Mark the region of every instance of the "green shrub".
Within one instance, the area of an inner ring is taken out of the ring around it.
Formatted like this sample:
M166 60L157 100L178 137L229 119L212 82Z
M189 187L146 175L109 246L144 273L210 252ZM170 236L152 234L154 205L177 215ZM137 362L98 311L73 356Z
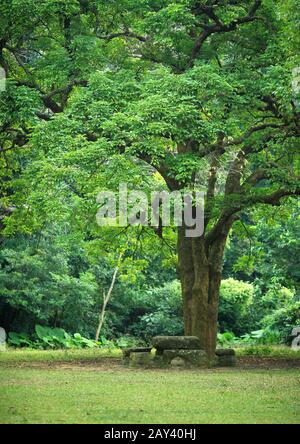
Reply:
M267 357L271 357L277 359L300 359L300 351L295 350L290 347L284 346L283 345L279 346L253 345L254 346L241 347L235 348L237 356L246 356Z
M220 291L219 327L221 332L228 331L232 332L238 336L246 332L251 328L250 322L249 311L253 298L254 289L252 285L248 283L230 278L222 281Z
M35 331L38 338L42 341L43 345L47 348L55 348L68 347L67 336L66 338L66 333L63 329L57 328L44 327L40 325L36 325L35 327Z
M217 343L222 347L228 347L234 345L238 340L234 334L230 332L226 332L222 333L218 333L217 338Z
M266 310L271 311L269 310L274 310L286 307L286 306L291 304L294 296L294 292L293 292L289 289L285 287L280 286L277 286L270 288L262 298L261 300L262 304Z
M28 347L36 349L50 349L73 348L92 348L102 346L102 341L98 342L85 338L78 333L76 333L72 336L64 330L60 328L52 328L39 325L35 325L35 335L30 336L25 333L20 333L10 332L8 336L8 345L15 347Z
M141 317L140 320L139 325L143 332L143 337L148 340L152 337L158 335L167 335L174 336L183 334L183 329L182 320L165 312L154 312Z
M10 332L8 336L8 344L14 347L29 347L34 348L34 342L30 340L30 336L25 333L20 333Z
M131 336L128 335L117 338L113 343L116 349L117 348L125 348L130 347L145 346L146 344L144 340Z
M249 345L271 345L280 344L282 341L280 332L277 330L272 330L268 328L267 328L259 330L253 331L244 335L242 335L239 341L239 343Z
M27 333L21 333L9 332L8 344L13 347L19 348L26 347L34 349L52 349L97 348L113 350L133 346L144 345L143 341L131 336L124 336L114 340L108 340L101 336L98 342L84 337L78 333L71 335L61 328L52 328L39 325L35 325L35 334L30 337Z
M291 334L294 327L300 326L300 301L298 301L293 304L285 308L281 308L275 311L271 314L266 316L265 317L262 322L263 326L271 331L278 331L280 335L281 340L287 344L290 344L292 339Z
M137 322L132 325L131 332L134 336L140 337L149 343L150 338L157 335L179 335L183 334L183 323L181 289L180 283L177 279L161 287L148 290L142 295L144 302L144 313L139 316Z
M272 348L269 346L250 346L246 348L246 353L245 351L244 355L254 356L257 356L266 357L271 355L272 353Z

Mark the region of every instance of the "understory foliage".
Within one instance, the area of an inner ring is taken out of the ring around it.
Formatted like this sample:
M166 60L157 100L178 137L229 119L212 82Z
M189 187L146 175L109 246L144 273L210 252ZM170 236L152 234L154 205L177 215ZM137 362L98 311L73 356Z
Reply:
M1 322L10 332L9 343L14 346L28 346L36 348L82 346L100 346L111 344L149 343L154 335L183 335L182 306L180 284L166 267L162 275L160 259L149 263L142 276L137 275L132 281L127 274L121 275L114 290L114 294L108 307L102 337L99 345L92 341L95 333L103 289L108 287L113 270L104 258L97 266L89 262L83 251L72 250L66 255L67 250L56 245L52 238L51 248L46 239L39 239L38 249L36 245L37 239L26 239L22 236L18 241L18 249L14 243L9 242L1 252L1 318ZM237 344L291 343L291 329L300 324L299 301L295 291L279 285L277 281L269 283L268 291L258 285L265 280L249 274L246 282L232 278L222 280L220 295L219 330L219 344L225 346ZM49 331L53 340L36 337L36 323L52 327ZM153 278L145 285L149 273Z
M46 349L64 349L87 348L91 349L94 348L99 348L116 349L130 346L139 342L129 337L120 338L113 341L105 339L107 338L102 337L97 341L86 338L78 333L71 335L61 328L52 328L43 326L36 324L34 334L10 332L8 338L8 346L19 348Z

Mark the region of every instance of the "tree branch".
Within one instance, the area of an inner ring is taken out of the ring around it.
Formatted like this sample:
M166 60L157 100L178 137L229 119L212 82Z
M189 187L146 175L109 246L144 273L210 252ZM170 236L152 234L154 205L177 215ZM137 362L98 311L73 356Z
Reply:
M275 206L279 206L280 204L280 200L285 197L293 196L297 196L300 195L300 187L299 187L292 190L284 189L280 189L268 195L257 196L249 198L249 202L250 206L260 203L263 204L267 204Z
M235 145L239 145L246 141L250 136L256 132L262 131L269 128L278 129L286 128L286 125L281 125L273 123L267 123L255 126L249 129L241 136L235 139L225 141L224 138L221 142L219 141L216 143L208 146L201 150L199 154L202 158L209 154L214 152L218 152L221 154L225 153L227 147ZM247 154L246 150L243 151Z
M217 239L227 227L228 223L232 223L240 218L237 213L256 204L267 204L275 206L279 206L282 198L291 196L291 197L300 195L300 187L293 190L289 189L281 189L277 190L272 193L265 195L256 196L246 195L240 195L241 200L236 205L229 209L224 210L219 219L215 225L206 236L206 241L208 245L209 245Z
M212 7L204 5L199 5L199 7L206 15L212 19L216 23L213 25L201 25L204 29L196 41L189 60L188 68L192 68L202 48L203 44L207 39L211 35L217 33L225 33L230 32L235 30L239 25L247 23L260 19L259 17L255 16L256 12L261 5L262 0L255 0L255 1L247 15L238 19L234 20L228 24L224 24L215 14Z
M145 42L149 40L149 37L139 35L133 32L129 31L126 31L122 32L114 33L106 35L102 35L96 34L97 38L104 40L109 41L116 38L123 37L136 39L142 42Z
M246 185L255 185L260 181L266 179L268 179L270 176L270 172L269 172L265 169L258 169L258 170L252 173L244 182L242 186L242 188L245 188Z

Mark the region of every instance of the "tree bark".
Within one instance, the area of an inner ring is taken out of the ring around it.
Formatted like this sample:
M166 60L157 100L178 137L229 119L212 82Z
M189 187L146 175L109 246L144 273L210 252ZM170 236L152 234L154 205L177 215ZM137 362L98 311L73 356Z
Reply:
M178 231L178 269L180 277L182 290L185 334L199 337L202 347L207 353L210 359L214 358L217 340L219 297L219 293L222 275L222 264L225 245L231 224L224 225L224 230L212 243L208 244L204 236L197 238L187 238L185 235L185 227L179 227Z

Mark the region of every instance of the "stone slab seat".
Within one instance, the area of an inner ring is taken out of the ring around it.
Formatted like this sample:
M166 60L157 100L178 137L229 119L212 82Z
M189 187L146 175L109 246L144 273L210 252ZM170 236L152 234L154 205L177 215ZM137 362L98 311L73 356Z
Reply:
M168 366L174 366L195 367L207 367L208 363L206 351L196 349L192 350L184 349L174 349L172 350L164 350L162 356L162 363Z
M125 358L129 358L131 353L150 353L152 349L152 347L133 347L129 348L126 348L122 349L123 357Z
M194 336L155 336L152 341L153 347L159 351L166 350L200 350L202 349L200 341L198 337Z
M222 367L231 367L235 366L237 362L236 357L236 355L234 349L217 349L215 352L217 360L216 365Z
M215 354L218 356L235 356L235 353L234 349L216 349Z
M150 366L152 361L150 352L143 352L139 351L137 352L131 352L129 357L124 359L130 362L128 362L130 367L142 367L146 368Z

